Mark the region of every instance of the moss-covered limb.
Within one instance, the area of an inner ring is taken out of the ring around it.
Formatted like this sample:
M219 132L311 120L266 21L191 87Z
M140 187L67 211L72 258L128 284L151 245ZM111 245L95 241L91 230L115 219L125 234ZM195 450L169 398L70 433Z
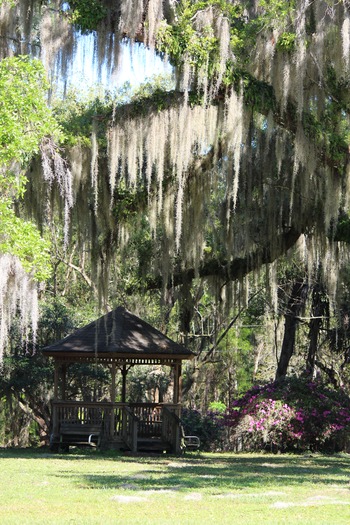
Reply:
M145 2L118 1L113 3L109 0L99 2L95 0L72 0L62 3L62 15L72 23L75 27L84 32L99 31L113 34L116 41L126 37L155 47L158 52L165 53L174 65L181 70L189 66L197 78L193 78L195 84L204 74L210 82L228 85L230 81L230 71L233 59L235 66L242 64L248 59L251 50L256 44L256 34L262 31L270 31L274 25L285 29L280 40L279 47L283 50L290 50L293 46L295 35L290 27L294 9L294 2L283 3L276 0L259 0L256 7L251 6L249 2L233 2L226 0L211 0L204 2L200 0L184 0L160 2L156 12L155 6Z
M305 134L319 150L320 159L323 163L336 168L340 171L348 164L349 154L350 128L349 124L350 108L348 82L343 78L338 79L333 68L328 68L331 80L324 85L324 95L326 99L326 104L323 111L318 115L310 102L309 110L303 110L300 118L297 106L292 93L286 102L285 107L281 107L276 98L274 87L270 83L258 79L246 70L237 69L232 71L231 81L236 90L240 89L243 84L243 95L246 106L267 117L272 112L276 125L295 135L301 122ZM225 96L223 91L220 96Z
M295 63L303 38L311 47L304 62L309 66L314 62L310 77L302 78L304 98L310 100L310 110L305 110L302 119L306 134L314 140L321 149L321 155L327 164L332 164L341 169L346 163L346 150L350 132L345 123L348 110L347 79L339 75L330 58L328 66L317 61L312 44L312 39L315 31L322 31L320 22L316 23L314 8L310 7L303 13L303 7L296 1L285 3L275 0L260 0L253 6L248 4L244 13L242 3L236 4L223 0L211 0L207 2L196 0L183 0L170 3L165 7L167 12L165 26L161 25L155 38L155 45L160 50L167 53L175 65L181 68L191 66L193 79L192 87L199 88L195 103L201 97L200 90L205 79L217 89L244 84L245 103L264 115L273 110L276 123L294 133L299 123L300 107L296 93L290 93L287 111L278 107L274 91L277 86L269 84L268 76L261 72L250 74L245 70L258 70L256 62L260 55L270 63L264 68L275 67L273 63L283 60L288 66L288 61ZM150 99L137 101L118 110L121 119L150 114L177 103L175 94L164 94L160 88ZM142 4L145 10L138 25L131 22L132 4L117 2L113 14L121 25L125 34L135 37L136 25L138 33L146 35L151 23L146 3ZM224 51L222 37L218 33L222 20L229 25L230 41ZM305 15L306 29L301 33L294 15L295 8L299 8L297 19ZM83 8L86 0L72 0L71 5L73 12ZM276 52L267 59L266 44L271 38ZM314 103L319 106L323 105L323 98L326 105L321 115L311 107ZM317 96L310 94L312 84L317 85L321 88ZM257 46L261 47L258 54L250 54L247 60L246 50L257 50ZM107 1L105 7L111 17L111 7ZM275 78L272 82L282 84L284 80ZM283 74L279 71L277 77Z
M243 72L236 72L235 84L238 90L240 81L244 85L244 100L246 105L261 114L267 116L270 112L273 114L275 123L283 129L293 134L296 133L301 122L305 134L319 151L319 160L328 165L337 168L340 173L349 162L349 143L350 130L345 109L349 109L346 102L347 96L342 97L345 101L341 104L337 102L331 103L331 92L328 93L329 101L321 115L317 116L312 107L307 111L303 110L300 121L296 104L292 97L287 100L286 107L282 108L277 102L273 86L266 82L258 80L244 70Z
M169 288L191 282L195 277L204 278L215 277L223 282L238 281L242 279L249 273L262 267L263 265L271 263L284 254L294 246L303 232L290 227L289 230L280 234L273 250L268 239L265 244L261 247L243 257L234 258L230 261L213 258L207 260L201 264L198 270L191 268L180 271L174 272L165 284L161 275L147 281L144 286L146 290ZM307 225L304 226L306 231Z
M118 106L115 110L114 115L114 119L116 122L134 118L141 116L152 116L152 114L156 114L163 110L181 106L184 102L184 92L177 90L165 91L158 89L151 96L141 97L142 98L136 97L128 103Z
M254 241L260 243L262 238L273 247L275 243L275 233L282 226L270 213L271 204L287 219L290 212L285 204L290 200L291 187L282 190L280 181L273 182L271 187L275 187L276 198L269 196L266 201L266 189L270 184L270 171L273 167L273 157L269 166L260 164L262 171L268 174L264 179L257 174L244 173L244 160L242 157L242 174L240 185L243 189L246 181L251 180L246 184L253 184L255 197L246 196L244 190L238 194L235 215L235 237L239 231L239 223L247 233L243 257L235 262L245 268L245 260L249 258L247 254L253 252L253 260L257 261L255 268L257 268L260 255L254 256ZM114 189L112 214L109 213L110 205L110 190L107 177L101 177L101 183L105 186L99 190L99 196L108 195L107 199L102 199L98 209L98 216L92 219L98 223L98 244L103 238L107 242L97 247L102 261L105 253L113 254L119 251L120 226L126 224L128 230L131 220L150 211L150 215L155 213L150 204L158 201L159 184L155 176L149 187L146 178L139 178L135 187L130 187L120 177ZM211 176L211 170L223 161L227 154L229 137L223 134L217 142L206 154L193 156L184 178L185 192L193 199L191 180L199 179L201 192ZM207 216L201 224L206 244L204 259L208 261L204 266L203 277L212 265L211 273L220 275L222 266L227 269L227 261L230 257L230 251L235 252L234 248L228 248L224 235L216 235L215 230L212 236L207 231L208 227ZM172 169L164 171L162 178L162 190L164 195L177 194L178 184ZM288 107L282 118L281 126L288 129L291 142L297 130L297 124L294 112ZM138 115L137 104L131 103L124 107L117 108L115 115L115 122L129 122L128 115ZM265 103L257 96L254 105L267 115L271 112L270 105L273 101L273 91L267 86L264 91L270 96ZM150 259L140 256L142 270L146 277L157 268ZM230 191L229 185L222 181L223 193L217 203L217 208L222 210L228 204L226 191ZM147 255L161 261L160 240L156 239L158 243L154 242ZM182 92L172 92L169 97L170 102L181 108L184 98ZM143 109L146 113L146 123L148 118L158 114L156 100L154 105L147 105L145 100ZM228 227L224 216L217 217L213 212L213 219L217 224L216 228L223 232ZM316 204L312 202L308 211L310 223L319 224L314 212ZM286 165L283 185L291 185L291 175ZM104 163L100 165L100 172L104 174L109 173L105 157ZM157 231L162 234L161 216L158 216ZM254 229L249 226L248 212L254 220ZM219 96L216 102L224 108L225 100ZM317 160L321 168L325 161L321 154ZM259 211L262 206L267 216L273 218L265 219ZM301 215L306 212L303 204L296 212ZM263 198L259 184L265 185L265 197ZM184 219L183 232L188 226L187 219ZM304 231L297 221L296 231ZM276 107L274 112L276 120L280 114ZM238 271L233 262L233 276ZM303 199L310 201L310 195L304 195ZM330 167L334 165L333 159L329 159ZM197 238L194 234L191 242L196 242ZM262 226L264 222L269 222L269 227ZM80 221L85 212L81 212L78 221ZM269 147L273 152L274 146L270 144ZM134 285L139 288L139 281ZM248 138L246 144L252 143ZM320 217L325 213L321 210ZM173 259L170 266L174 267ZM292 147L289 153L293 154ZM258 157L259 164L262 160ZM219 268L214 267L217 263Z
M85 102L77 99L72 95L67 101L56 106L55 113L65 133L67 144L74 144L78 138L85 143L89 144L93 119L99 123L101 141L104 141L104 130L107 123L115 124L141 117L146 118L172 108L179 108L185 103L185 93L180 90L165 91L162 81L158 80L160 84L151 91L143 88L126 103L122 94L119 99L107 94L104 101L96 97ZM314 141L314 145L320 149L320 156L326 164L340 167L347 164L348 156L347 138L349 133L345 124L345 114L338 116L342 108L332 108L329 103L319 119L311 107L309 111L304 111L301 119L305 134ZM232 83L237 91L243 90L243 97L246 107L263 115L267 116L272 113L276 124L295 135L299 124L297 108L291 97L283 110L276 100L273 86L265 81L258 80L246 71L236 69L232 75ZM202 92L189 92L188 97L190 104L194 106L203 103ZM227 94L227 89L221 89L215 98L211 100L211 104L224 105ZM344 126L339 124L341 117L344 121Z
M305 135L313 141L313 145L319 150L319 160L325 164L337 168L340 173L349 161L349 151L347 139L349 132L344 124L343 128L338 124L341 118L345 121L345 115L339 115L337 119L332 117L333 125L325 126L325 116L331 110L327 108L320 118L316 116L311 107L309 111L303 111L301 120ZM296 106L292 99L289 99L285 109L281 108L277 102L272 85L258 80L245 71L236 71L235 76L235 86L237 90L241 89L240 84L243 83L243 97L246 107L253 111L266 116L272 113L276 124L285 130L295 135L300 123ZM180 107L184 102L184 92L175 90L167 93L161 92L155 93L152 97L133 101L128 104L119 107L115 112L115 121L121 121L140 116L151 116L172 107ZM224 105L227 92L222 91L210 102ZM201 102L201 93L190 93L189 98L194 105Z
M93 122L98 123L99 137L104 139L107 125L140 117L152 116L163 110L183 104L184 96L182 92L173 90L167 90L168 83L167 79L156 78L152 89L145 86L133 95L126 86L114 95L108 92L102 97L93 93L82 99L78 91L69 92L65 99L55 101L53 105L53 112L63 131L63 140L69 147L78 142L83 145L89 145L92 130ZM197 96L192 96L193 101L198 100Z

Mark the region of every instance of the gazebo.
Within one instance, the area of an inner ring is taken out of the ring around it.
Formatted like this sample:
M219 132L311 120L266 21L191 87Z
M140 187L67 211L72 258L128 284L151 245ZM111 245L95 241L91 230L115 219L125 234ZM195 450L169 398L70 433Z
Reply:
M54 395L52 403L52 421L51 450L68 449L70 445L87 444L104 448L135 451L147 450L164 450L174 453L180 453L182 448L180 415L181 411L181 369L182 361L194 358L194 353L172 340L150 325L122 307L119 307L56 343L43 349L43 354L54 359L55 370L54 381ZM135 365L168 365L173 371L173 398L171 403L126 403L127 371ZM110 392L110 400L96 401L68 400L66 391L67 369L73 363L97 363L108 367L111 373ZM122 374L122 386L118 396L121 402L117 402L116 379L117 372Z

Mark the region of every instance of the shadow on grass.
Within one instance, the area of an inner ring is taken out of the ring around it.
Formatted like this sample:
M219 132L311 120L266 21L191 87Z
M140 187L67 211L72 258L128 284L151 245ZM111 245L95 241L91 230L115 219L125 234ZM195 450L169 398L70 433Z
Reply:
M313 484L318 485L344 484L350 473L350 455L318 456L306 456L288 455L275 456L264 454L259 455L221 454L189 454L179 457L165 455L155 456L123 456L114 452L87 451L83 450L68 454L53 454L44 449L0 449L0 458L47 459L51 457L56 460L67 462L81 459L95 461L115 461L116 474L80 474L76 471L53 473L54 476L75 478L82 488L93 489L120 489L136 491L156 491L165 490L169 491L208 490L213 494L231 490L243 490L249 488L269 489L284 488L289 485ZM118 466L121 462L124 467L132 464L132 472L118 473Z
M340 482L340 472L338 467L334 470L333 466L328 466L326 472L322 473L324 466L315 466L309 463L306 469L302 466L283 464L279 465L274 460L271 466L262 460L241 460L238 455L233 461L223 461L219 459L215 461L193 464L189 466L175 466L171 463L164 466L161 472L150 469L143 472L140 480L140 474L132 476L128 475L94 475L86 476L85 481L91 486L95 487L114 488L118 487L141 491L174 489L179 490L202 490L209 489L213 493L228 490L243 490L250 487L261 488L274 487L307 483L311 482L318 485L335 484ZM217 465L218 461L222 465Z

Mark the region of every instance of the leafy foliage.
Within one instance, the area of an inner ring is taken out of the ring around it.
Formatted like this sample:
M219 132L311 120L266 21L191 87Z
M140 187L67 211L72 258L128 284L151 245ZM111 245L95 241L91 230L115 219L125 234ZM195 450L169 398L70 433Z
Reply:
M10 253L20 260L24 269L34 277L38 281L44 281L48 279L51 273L50 262L49 244L46 239L42 238L36 226L31 222L23 220L16 216L9 202L5 202L0 199L0 253Z
M58 126L51 114L46 102L48 85L44 68L39 60L31 59L27 56L4 58L0 63L0 166L9 166L12 162L21 163L28 161L34 153L38 152L40 140L45 136L58 133Z
M344 212L342 213L341 213L335 226L334 240L336 241L340 241L348 243L350 243L350 219L349 215Z
M69 0L68 4L69 8L64 11L67 14L70 21L76 28L81 30L82 33L86 33L95 30L99 24L107 15L107 9L100 0Z
M260 17L260 23L263 23L265 27L272 28L279 24L283 27L288 26L291 20L295 15L296 2L293 0L286 2L282 0L258 0L258 6Z
M38 152L40 142L45 135L59 134L59 128L46 103L46 98L48 86L43 66L39 60L32 60L28 57L21 56L3 59L0 63L0 212L1 219L0 230L0 252L5 253L11 253L20 259L24 268L32 273L37 280L44 280L50 275L49 258L46 241L41 238L37 229L32 223L21 219L16 216L12 206L13 200L22 197L25 190L26 178L21 170L34 154Z
M278 49L282 50L283 51L290 52L294 50L295 48L296 35L293 33L283 32L285 33L282 33L278 40L277 45Z
M228 19L230 26L230 37L233 48L239 47L241 43L241 35L239 30L242 26L243 8L240 4L233 4L224 0L211 0L207 2L199 1L181 0L178 5L177 10L176 22L170 25L164 24L160 27L157 37L157 46L160 51L169 55L175 64L181 65L186 56L186 62L192 66L197 72L203 67L207 68L209 75L213 77L219 72L220 66L220 44L218 39L209 23L198 29L196 26L196 18L198 13L212 9L214 13L222 15Z

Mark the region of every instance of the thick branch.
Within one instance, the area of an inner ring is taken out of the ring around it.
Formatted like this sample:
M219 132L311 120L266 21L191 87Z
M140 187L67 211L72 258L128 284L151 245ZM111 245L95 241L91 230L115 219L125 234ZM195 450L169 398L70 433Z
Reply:
M268 244L243 257L235 258L231 261L212 259L206 261L201 264L197 271L193 268L174 273L165 284L161 275L147 281L146 289L150 290L155 289L160 289L164 287L170 288L173 286L179 286L185 282L189 282L197 277L204 278L214 276L220 279L224 282L237 280L241 280L244 276L266 264L271 263L279 257L286 253L289 249L293 247L303 232L290 229L289 231L280 235L276 246L272 252L271 244Z
M349 149L340 136L338 141L335 141L337 133L333 130L333 140L338 144L334 159L325 149L324 138L318 136L321 125L312 112L304 111L299 122L298 112L294 101L290 98L285 110L281 110L277 103L273 87L269 84L253 77L245 71L237 72L237 78L244 78L245 84L243 96L246 107L267 117L272 110L276 125L295 136L300 122L309 138L314 141L314 145L318 152L319 162L337 169L341 166L345 166L349 161ZM135 100L116 109L114 113L114 121L120 121L142 116L151 116L172 107L181 107L184 103L184 93L177 90L166 92L158 90L150 97ZM227 90L221 90L215 98L210 101L212 105L224 105ZM194 104L201 104L201 96L197 93L189 93L189 99ZM110 119L111 114L105 116Z

